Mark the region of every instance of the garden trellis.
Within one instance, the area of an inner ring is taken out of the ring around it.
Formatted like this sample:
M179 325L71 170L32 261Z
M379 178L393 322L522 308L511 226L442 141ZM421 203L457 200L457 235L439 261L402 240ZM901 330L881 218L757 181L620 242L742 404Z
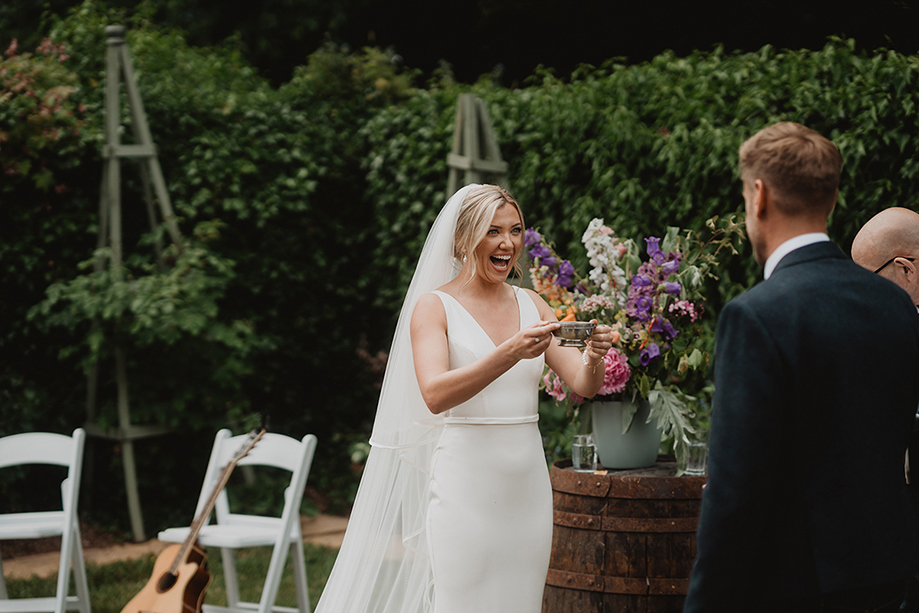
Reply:
M448 154L447 162L449 169L447 194L453 194L461 186L459 183L460 171L463 171L463 184L483 182L488 175L498 184L506 188L508 164L502 158L486 104L474 94L464 93L458 97L456 122L452 152Z
M129 52L124 39L125 27L114 25L106 28L107 40L103 170L100 198L100 226L95 270L100 271L108 264L115 278L120 278L123 258L121 202L121 160L138 159L148 219L152 229L158 224L157 207L172 240L178 243L180 236L151 134L135 79ZM114 348L118 427L105 430L96 423L98 368L98 361L93 364L88 375L87 390L87 431L90 435L116 441L121 444L128 506L133 536L138 541L146 540L138 490L133 441L165 433L169 429L158 425L136 425L131 423L129 398L124 349L119 343ZM130 115L134 144L120 143L121 111L120 86L123 79ZM157 239L154 243L159 265L163 265L161 245ZM109 250L101 251L107 245Z

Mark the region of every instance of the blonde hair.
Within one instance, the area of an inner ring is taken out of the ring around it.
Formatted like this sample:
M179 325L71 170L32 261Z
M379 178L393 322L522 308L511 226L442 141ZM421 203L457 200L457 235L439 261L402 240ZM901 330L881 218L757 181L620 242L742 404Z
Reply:
M459 209L454 240L454 256L462 262L465 255L471 256L487 234L497 210L506 204L512 205L517 211L521 225L525 227L523 215L518 203L508 191L498 185L481 185L470 190L465 197ZM463 266L470 266L469 279L473 278L477 271L477 263L475 257L468 257ZM518 259L513 263L514 270L522 279L523 271L518 253Z
M776 206L787 215L807 215L819 213L829 214L834 204L841 173L842 157L837 147L829 140L818 133L800 124L789 122L781 122L763 129L744 142L739 151L741 175L744 181L762 179L776 194Z

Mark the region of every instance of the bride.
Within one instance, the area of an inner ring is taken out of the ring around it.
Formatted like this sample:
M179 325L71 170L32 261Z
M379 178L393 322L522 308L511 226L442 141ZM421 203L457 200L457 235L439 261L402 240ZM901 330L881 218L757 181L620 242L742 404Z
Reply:
M316 609L317 613L403 613L504 612L537 613L541 607L552 536L552 495L537 419L538 385L546 363L577 393L588 398L596 393L604 378L603 357L612 345L610 328L596 325L584 352L552 342L552 332L560 326L551 308L535 292L506 283L523 250L524 221L519 205L505 189L490 185L469 185L459 190L445 205L429 234L402 308L389 360L371 440L371 448L343 545Z

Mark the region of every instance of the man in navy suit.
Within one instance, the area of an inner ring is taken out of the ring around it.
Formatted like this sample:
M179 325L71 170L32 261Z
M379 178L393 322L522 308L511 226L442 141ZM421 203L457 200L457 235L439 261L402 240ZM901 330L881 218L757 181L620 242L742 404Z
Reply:
M708 468L697 535L697 550L684 613L720 612L896 611L902 599L904 579L914 571L915 528L905 483L903 457L919 396L919 320L914 305L900 288L851 262L826 236L826 221L836 202L842 157L830 140L799 124L781 123L763 129L745 142L739 151L747 233L765 280L725 306L719 317L715 359L715 385Z

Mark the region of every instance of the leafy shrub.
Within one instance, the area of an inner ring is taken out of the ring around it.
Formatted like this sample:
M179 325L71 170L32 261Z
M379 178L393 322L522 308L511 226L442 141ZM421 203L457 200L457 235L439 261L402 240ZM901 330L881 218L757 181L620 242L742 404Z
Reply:
M623 236L663 235L670 224L698 230L707 218L740 210L736 150L746 137L775 120L798 120L835 140L846 159L839 203L830 221L830 233L845 249L866 218L888 205L911 205L919 174L916 138L919 59L890 52L859 50L852 41L832 40L820 51L708 52L679 57L667 52L644 64L583 67L565 80L541 71L519 90L500 87L486 77L471 86L456 84L444 68L422 87L415 72L399 69L387 51L322 46L284 86L273 88L243 60L233 42L210 48L190 47L182 34L154 26L149 13L119 14L98 0L86 0L65 19L52 22L48 42L37 52L14 50L0 61L0 233L0 281L7 290L0 299L0 348L19 359L0 364L1 432L42 429L66 432L82 422L90 315L103 306L123 318L110 318L102 332L128 340L132 411L139 420L177 425L182 431L143 443L140 471L142 500L157 498L151 524L188 520L184 515L167 519L178 499L194 497L210 440L217 427L245 428L256 412L270 415L269 428L297 436L314 431L322 449L310 482L343 506L354 489L348 448L367 439L376 403L381 351L387 349L398 309L428 228L446 199L447 165L459 93L472 92L487 102L514 192L530 225L537 225L583 267L580 232L595 215ZM154 268L137 172L125 165L125 252L137 284L110 282L78 267L91 258L96 244L104 88L105 25L125 23L138 83L187 248L188 274ZM721 306L760 275L745 245L725 276L710 286L706 320L711 332ZM120 505L120 456L109 444L96 448L99 477L114 485L98 495L94 514ZM550 454L560 453L570 429L555 416L545 421ZM106 377L100 418L113 420L111 382ZM170 453L177 440L192 450L185 457ZM220 229L198 242L193 229Z
M80 380L73 360L58 364L58 347L72 340L60 331L45 337L26 317L27 310L41 299L46 286L68 274L71 267L88 253L79 242L88 237L92 219L86 212L91 205L87 193L81 189L82 173L92 171L92 164L81 164L94 150L93 132L89 124L89 113L83 103L80 79L72 68L73 60L62 45L46 38L33 53L19 48L17 41L11 41L0 61L0 201L0 283L5 288L0 309L0 346L6 355L17 355L16 361L6 360L0 366L0 404L3 408L3 428L12 431L51 428L63 431L73 428L74 412L69 409L79 402L76 381ZM58 410L47 412L48 405L60 405Z
M839 203L829 222L830 234L846 250L860 225L881 208L898 204L909 206L917 186L916 140L909 137L916 129L918 58L881 50L870 54L856 48L854 41L833 39L820 51L780 51L767 46L755 53L726 53L719 49L682 58L668 52L638 66L610 62L599 68L583 67L566 82L548 73L538 73L524 89L508 90L483 81L471 89L488 102L504 160L508 160L511 191L521 203L529 225L539 225L568 254L582 253L579 234L593 216L601 216L617 233L638 237L663 234L669 225L701 230L707 218L741 210L742 201L736 167L737 150L743 141L765 125L786 120L802 122L834 140L845 157ZM445 200L446 158L459 87L441 90L433 86L405 103L385 109L368 123L363 134L372 147L367 157L369 198L376 203L380 247L373 262L395 272L401 287L381 295L387 303L399 296L410 275L410 254L417 253L429 222ZM745 245L741 256L731 263L728 275L710 291L709 316L715 316L723 303L753 283L760 274Z

